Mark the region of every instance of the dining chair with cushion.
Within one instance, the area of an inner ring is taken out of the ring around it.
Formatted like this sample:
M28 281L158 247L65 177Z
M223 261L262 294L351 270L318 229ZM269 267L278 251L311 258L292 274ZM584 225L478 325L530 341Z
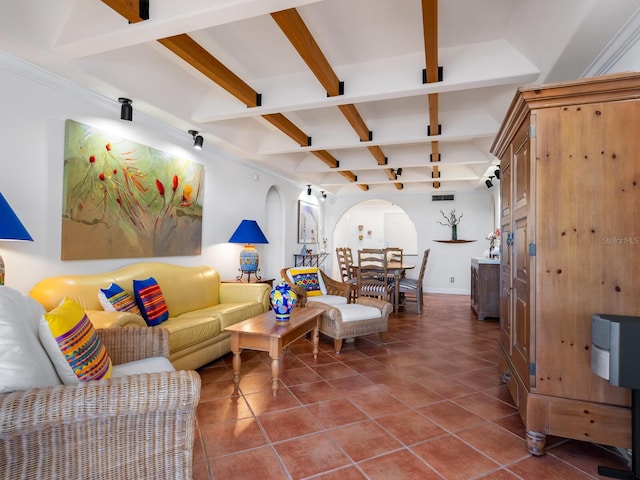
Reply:
M388 247L385 249L387 252L387 258L388 262L397 262L401 264L403 260L403 249L398 247Z
M420 314L422 310L423 300L423 281L430 252L430 248L424 251L424 253L419 273L417 279L406 278L401 278L399 281L399 293L404 296L404 301L416 301L417 305L418 314Z
M347 247L337 247L336 251L342 282L352 285L350 296L353 303L357 297L357 275L354 275L354 263L351 248Z
M394 291L394 287L393 278L389 276L387 269L387 253L385 249L360 249L358 253L358 297L362 296L378 298L392 303L392 295Z

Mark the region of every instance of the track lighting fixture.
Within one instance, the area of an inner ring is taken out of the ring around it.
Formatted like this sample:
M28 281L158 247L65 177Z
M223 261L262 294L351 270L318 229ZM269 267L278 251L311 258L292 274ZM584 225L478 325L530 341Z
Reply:
M401 176L402 174L403 169L402 168L398 168L396 172L397 176Z
M486 180L485 183L487 187L487 188L491 188L493 185L492 180L494 177L495 176L490 176L489 179Z
M324 200L327 198L327 195L325 191L321 191L321 195L323 201Z
M132 121L133 111L132 105L132 101L127 98L121 97L117 99L121 104L121 119L123 120Z
M307 186L307 195L311 195L312 191L311 185L309 183Z
M500 180L500 169L496 169L494 172L495 178L498 180Z
M198 150L201 150L203 146L203 137L197 133L199 133L199 132L195 130L189 130L188 133L192 135L194 142L194 148Z

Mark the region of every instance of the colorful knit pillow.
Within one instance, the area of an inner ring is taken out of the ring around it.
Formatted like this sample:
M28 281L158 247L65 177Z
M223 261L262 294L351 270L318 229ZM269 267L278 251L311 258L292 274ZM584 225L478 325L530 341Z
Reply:
M106 289L99 289L98 298L105 311L115 311L128 312L140 315L142 315L134 299L118 285L112 282Z
M318 269L317 267L305 268L290 268L287 273L290 277L293 283L305 289L308 297L318 296L323 295Z
M111 377L112 363L105 347L82 307L69 297L65 297L61 304L50 312L43 315L39 327L39 336L42 343L61 380L66 384L78 383L82 381L104 379Z
M152 276L144 280L133 280L133 288L135 297L142 315L146 322L150 326L156 326L168 319L169 315L168 308L161 290L157 282Z

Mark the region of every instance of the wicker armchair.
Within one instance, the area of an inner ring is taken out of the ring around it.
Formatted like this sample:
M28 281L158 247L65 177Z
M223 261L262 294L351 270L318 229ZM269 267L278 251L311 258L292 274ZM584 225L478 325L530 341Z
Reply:
M318 271L321 276L325 286L327 295L332 295L344 297L349 301L351 301L351 289L353 288L351 284L338 281L331 278L318 267ZM282 279L289 284L296 293L298 297L297 306L305 306L308 299L306 290L302 287L298 285L292 284L287 274L287 270L295 267L289 267L281 269L280 274ZM313 297L313 301L322 301L317 297Z
M93 479L192 479L195 412L200 396L200 377L196 372L184 370L149 374L138 374L105 380L83 382L79 384L30 389L0 395L0 469L4 479L34 479L38 478ZM162 356L169 357L168 332L161 328L120 328L97 330L105 346L114 365L144 358Z

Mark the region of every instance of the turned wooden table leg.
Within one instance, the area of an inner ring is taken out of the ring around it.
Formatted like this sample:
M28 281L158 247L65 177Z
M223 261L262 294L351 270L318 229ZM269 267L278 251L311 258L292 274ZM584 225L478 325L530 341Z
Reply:
M318 317L316 327L314 328L312 332L313 344L313 349L314 359L317 359L318 354L319 350L319 327L318 323L321 321Z
M233 351L233 358L232 362L233 372L234 395L238 395L239 391L240 374L241 366L241 350L237 350Z
M272 357L271 367L272 373L272 393L275 398L279 387L279 379L280 361L279 357L274 358Z
M538 432L534 432L527 430L526 435L527 449L529 453L535 456L540 456L544 455L544 450L546 443L546 434Z

